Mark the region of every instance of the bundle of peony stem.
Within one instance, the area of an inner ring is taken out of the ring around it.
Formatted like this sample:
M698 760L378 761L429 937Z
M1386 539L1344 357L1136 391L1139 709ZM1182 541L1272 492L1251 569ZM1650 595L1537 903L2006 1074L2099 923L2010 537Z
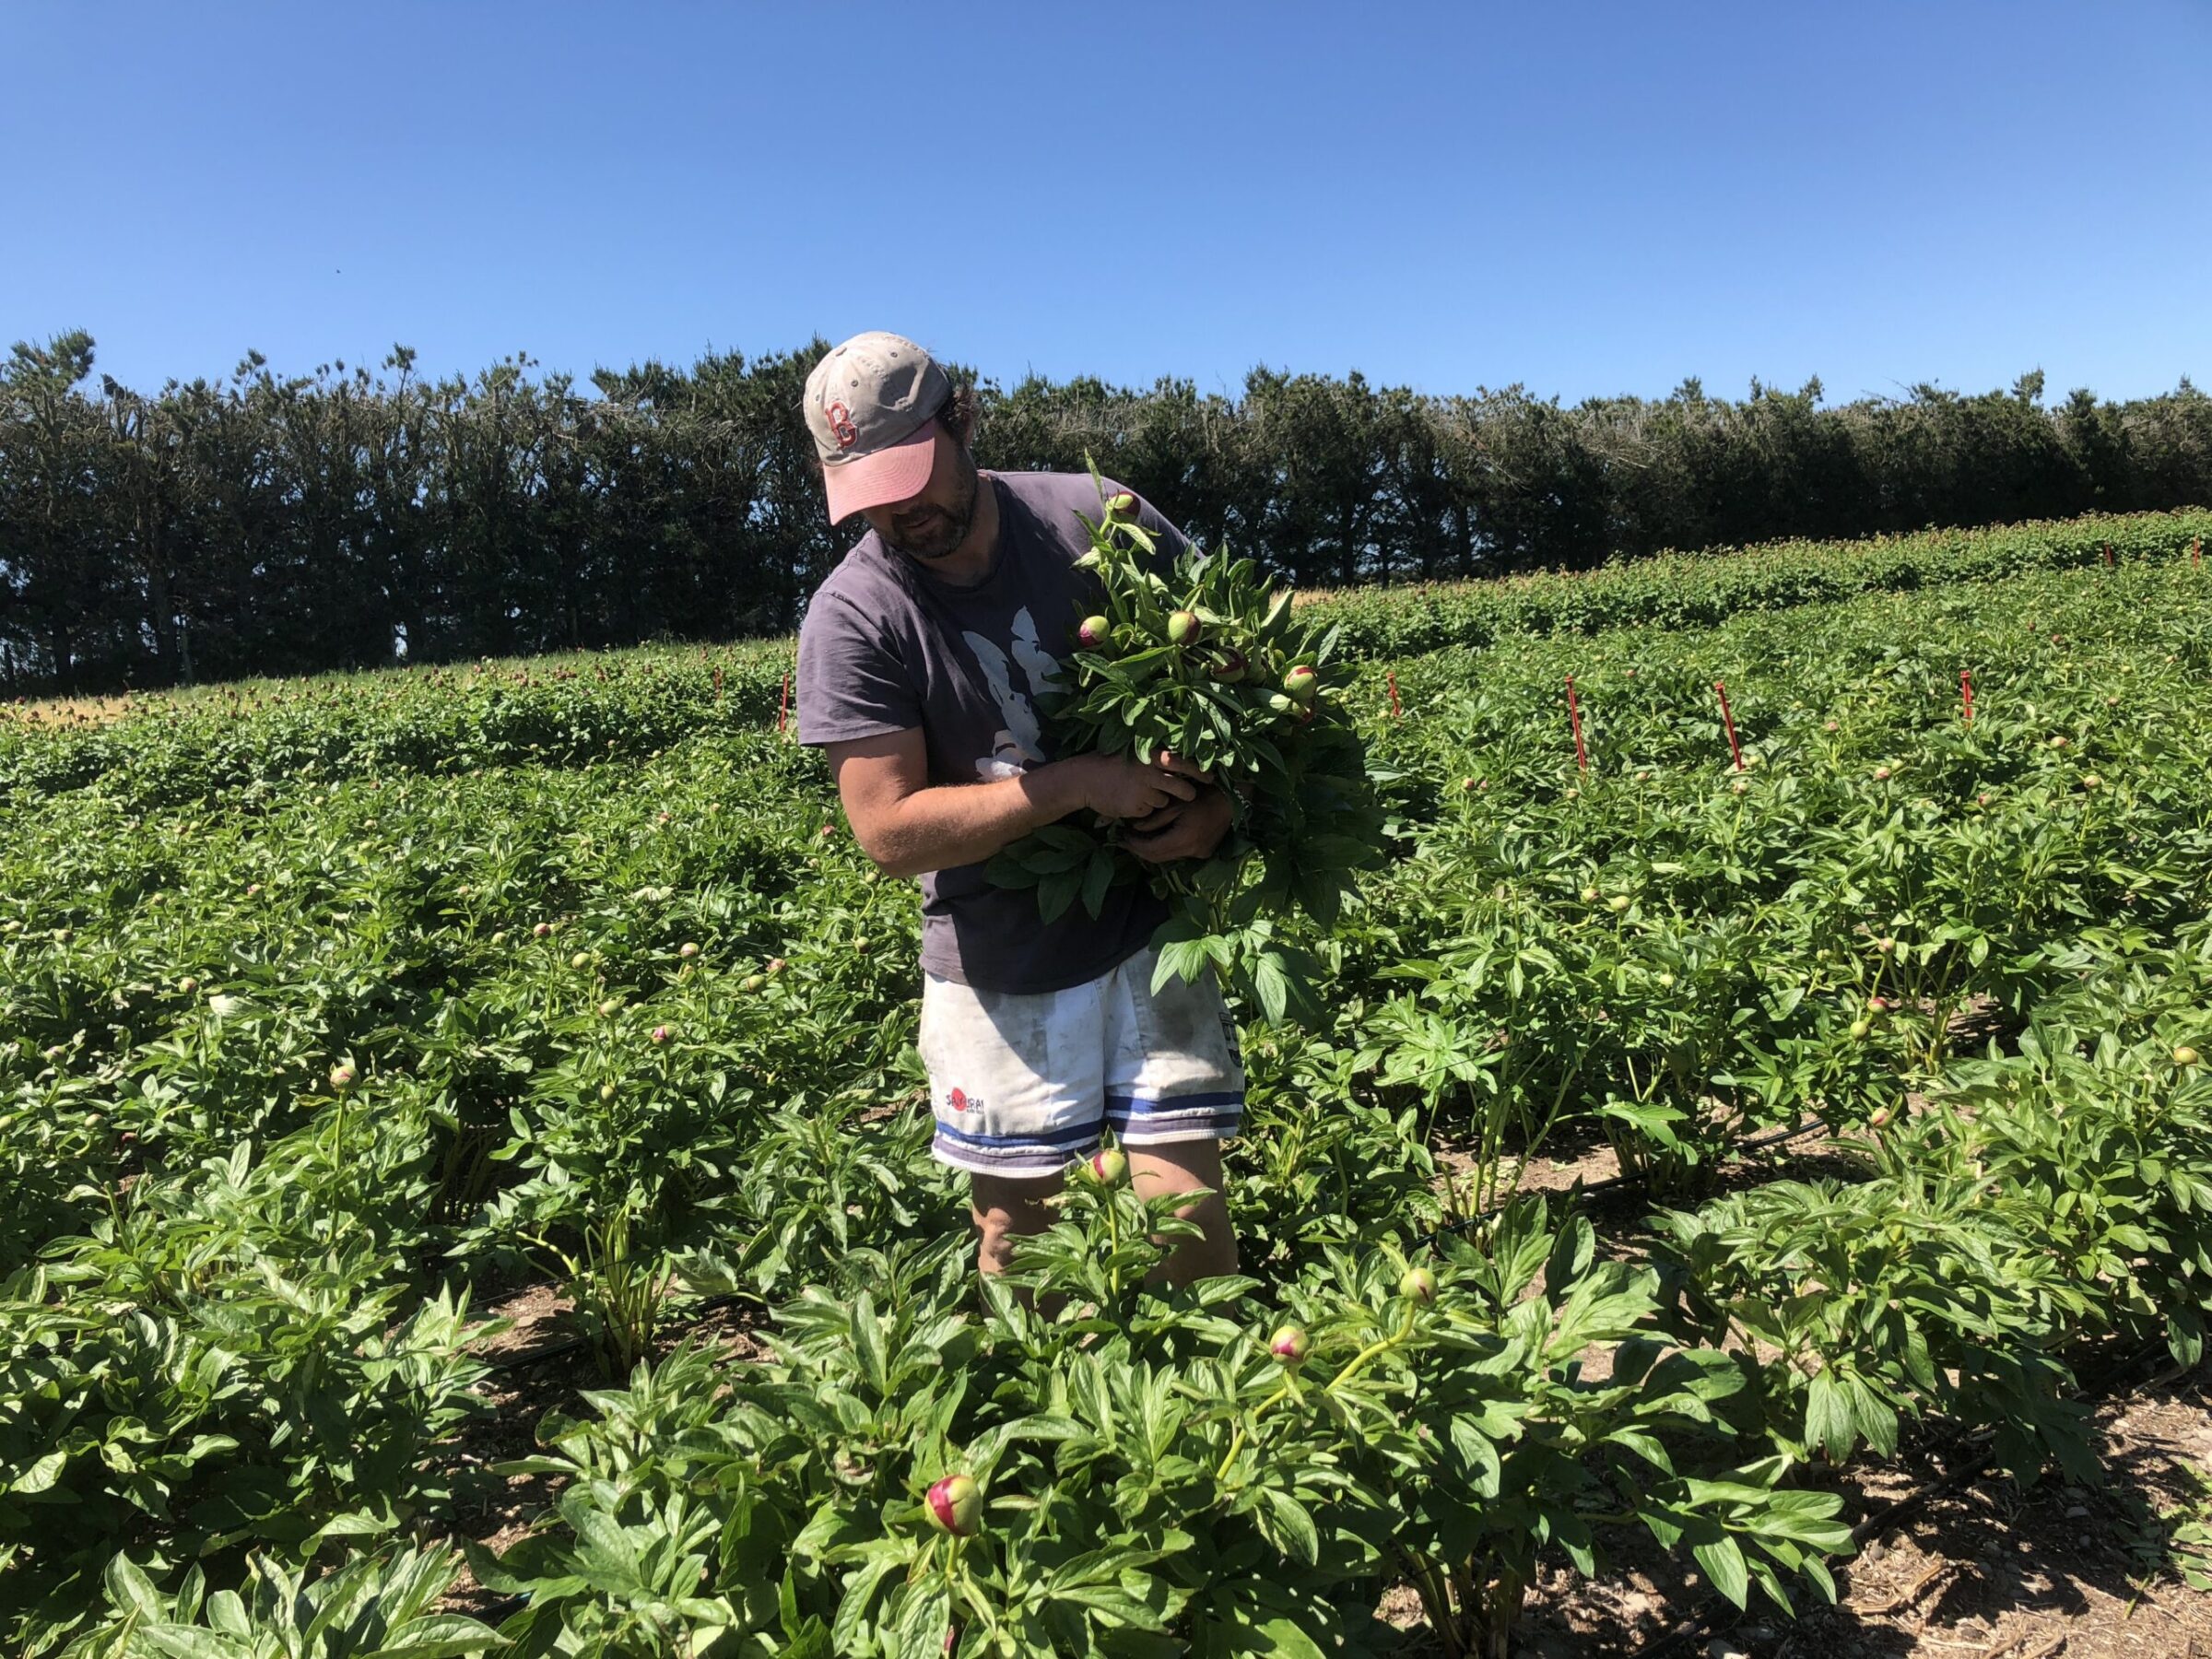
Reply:
M1306 963L1284 932L1299 910L1324 928L1333 924L1359 869L1377 863L1380 822L1362 742L1338 696L1343 678L1330 666L1335 637L1295 614L1288 591L1274 591L1253 561L1194 548L1170 561L1135 519L1133 497L1102 497L1100 519L1088 523L1092 545L1079 564L1096 578L1095 610L1081 622L1057 692L1042 700L1052 754L1122 753L1152 762L1165 750L1202 769L1230 795L1235 825L1211 858L1151 865L1121 846L1118 824L1050 825L1004 851L988 868L1000 886L1036 888L1047 921L1079 900L1096 915L1112 886L1145 878L1173 905L1159 935L1159 982L1218 968L1274 1021L1305 1002Z

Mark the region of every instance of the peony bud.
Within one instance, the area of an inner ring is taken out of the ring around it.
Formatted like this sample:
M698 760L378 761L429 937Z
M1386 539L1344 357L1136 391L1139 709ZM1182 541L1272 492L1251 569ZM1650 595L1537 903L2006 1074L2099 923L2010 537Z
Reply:
M352 1066L341 1064L332 1067L329 1073L329 1082L334 1090L343 1092L350 1088L356 1080L356 1073Z
M1302 702L1311 700L1318 689L1318 674L1311 665L1300 665L1292 667L1285 674L1283 684L1284 690Z
M1406 1269L1398 1281L1398 1291L1402 1297L1426 1304L1434 1302L1437 1292L1437 1282L1433 1274L1428 1268L1414 1266Z
M668 1041L673 1033L670 1027L665 1024L655 1026L650 1033L650 1041L656 1044L663 1044Z
M1167 632L1170 642L1179 646L1187 646L1196 643L1203 630L1200 619L1189 610L1178 610L1170 615L1167 624Z
M1277 1328L1269 1338L1269 1351L1277 1361L1288 1368L1295 1368L1305 1360L1311 1350L1310 1337L1302 1328L1293 1324L1287 1324Z
M1120 1148L1102 1148L1091 1154L1085 1166L1090 1180L1099 1185L1111 1187L1119 1185L1125 1176L1127 1170L1127 1157Z
M953 1475L933 1483L926 1493L925 1512L932 1525L940 1531L959 1537L972 1536L979 1529L982 1517L982 1494L974 1479L965 1475Z
M2198 1052L2194 1047L2187 1045L2180 1045L2173 1050L2172 1056L2175 1065L2183 1067L2191 1067L2197 1065L2200 1057Z
M1103 649L1111 640L1111 625L1108 618L1102 616L1091 616L1083 620L1077 629L1078 643L1085 649L1095 651Z

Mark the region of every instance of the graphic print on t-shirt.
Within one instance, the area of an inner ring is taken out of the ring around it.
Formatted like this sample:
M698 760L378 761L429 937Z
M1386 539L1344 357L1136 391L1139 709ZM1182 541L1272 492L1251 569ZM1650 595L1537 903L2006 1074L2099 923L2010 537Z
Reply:
M963 630L962 639L976 657L1005 724L995 735L994 753L975 761L977 776L985 782L1018 775L1029 765L1043 762L1040 724L1031 699L1053 680L1058 665L1041 646L1034 619L1026 606L1018 610L1011 621L1013 664L995 642L971 630ZM1012 670L1018 665L1029 688L1029 696L1015 688Z

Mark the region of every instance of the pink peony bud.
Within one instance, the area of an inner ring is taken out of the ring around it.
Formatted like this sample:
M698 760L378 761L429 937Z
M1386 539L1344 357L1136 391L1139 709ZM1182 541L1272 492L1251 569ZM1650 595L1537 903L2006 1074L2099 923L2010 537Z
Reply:
M982 1494L975 1481L965 1474L942 1477L928 1488L924 1509L932 1526L953 1536L972 1536L980 1528L982 1514Z

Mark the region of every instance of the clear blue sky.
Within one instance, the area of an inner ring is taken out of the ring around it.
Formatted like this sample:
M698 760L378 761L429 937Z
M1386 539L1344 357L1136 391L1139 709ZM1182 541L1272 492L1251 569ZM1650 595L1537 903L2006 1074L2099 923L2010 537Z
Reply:
M553 370L792 348L811 336L889 326L1009 383L1028 370L1142 383L1167 372L1232 391L1255 362L1454 392L1522 381L1540 394L1664 393L1692 373L1719 394L1820 375L1831 400L1925 381L1975 392L2041 365L2051 388L2147 394L2212 372L2212 7L2201 0L1693 4L82 4L9 0L0 6L0 344L82 325L98 337L100 368L134 385L229 371L249 347L293 372L414 345L426 371L470 371L520 347Z

